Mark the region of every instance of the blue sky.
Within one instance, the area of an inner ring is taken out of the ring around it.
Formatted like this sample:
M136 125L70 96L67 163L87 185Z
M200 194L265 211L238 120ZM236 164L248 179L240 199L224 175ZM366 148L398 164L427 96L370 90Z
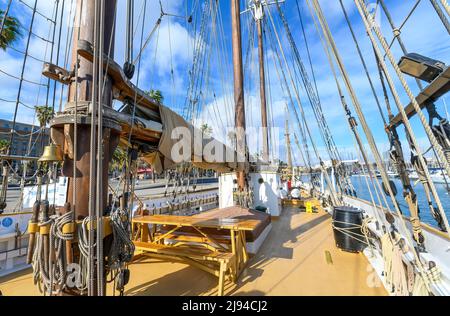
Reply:
M201 1L162 0L164 12L182 16L194 14L194 23L188 24L185 19L165 16L160 27L142 56L139 85L143 89L160 89L165 97L165 104L181 113L184 107L189 86L189 72L192 65L195 36L194 31L200 26L201 7L197 5L192 11L193 4ZM231 125L234 118L232 84L230 6L228 1L220 0L220 7L214 24L210 13L206 36L200 39L207 44L207 71L203 81L199 116L195 124L207 123L213 127L213 132L218 139L224 138L224 127ZM338 1L334 0L320 0L321 5L352 81L381 151L388 150L387 140L380 117ZM311 49L313 63L323 109L335 141L345 158L355 157L355 147L339 99L329 65L304 0L299 0L305 18L307 38ZM449 63L449 47L448 34L428 1L423 0L402 31L402 36L408 50ZM242 14L244 61L249 51L249 63L246 69L246 91L247 122L249 126L260 126L259 98L256 42L248 51L251 14ZM281 130L278 137L281 145L286 115L285 110L286 99L282 92L274 64L274 52L266 42L267 68L269 91L270 122ZM373 52L360 17L353 0L344 0L345 4L361 46L380 97L382 98ZM25 79L35 82L47 83L41 75L42 60L49 60L49 46L36 36L32 36L30 44L30 54L37 59L29 58L26 66ZM295 0L288 0L282 5L304 63L308 64ZM121 65L124 59L125 19L125 0L118 0L115 60ZM25 82L20 101L30 106L46 104L46 87ZM23 56L9 48L6 52L0 51L0 69L11 74L20 75ZM402 22L415 1L385 0L397 25ZM0 99L16 100L18 82L0 73ZM160 11L158 0L148 0L144 28L144 38L150 32L159 17ZM327 157L312 110L302 92L302 97L310 127L323 157ZM25 27L29 26L31 11L18 1L13 0L13 13ZM37 15L33 32L43 38L48 38L51 33L50 23L41 15ZM139 49L141 33L143 0L136 0L135 51ZM274 19L289 61L292 58L286 36L277 16L277 12L272 9L271 13ZM0 118L13 119L14 103L0 101ZM20 105L18 121L31 123L35 120L33 110ZM53 16L54 1L38 0L39 12L47 16ZM64 49L68 32L67 23L72 1L67 0L62 33L62 45ZM425 148L428 143L422 127L416 118L411 121L417 136ZM381 27L388 42L393 37L385 17L381 14ZM397 43L393 45L393 53L398 60L402 55ZM19 50L24 50L26 41L26 36L14 46ZM66 56L65 49L60 52L59 64L64 67ZM397 81L403 103L408 104L408 98ZM56 109L60 104L61 87L57 86ZM439 111L445 116L444 104L441 99L437 104ZM414 80L407 79L415 94L418 90ZM290 112L290 124L295 127L295 120ZM284 159L284 146L281 146L280 158ZM294 145L294 155L299 162L297 149ZM33 5L34 0L23 0L26 4ZM6 0L0 0L1 8L6 6ZM62 106L65 99L65 90L62 90ZM241 1L243 10L248 1Z

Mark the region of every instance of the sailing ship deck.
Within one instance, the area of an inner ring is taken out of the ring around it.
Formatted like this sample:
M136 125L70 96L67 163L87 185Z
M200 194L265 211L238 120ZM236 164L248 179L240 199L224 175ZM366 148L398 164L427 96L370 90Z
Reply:
M350 295L354 296L363 295L377 296L387 294L380 282L373 282L375 276L369 263L363 254L350 254L335 248L330 216L324 213L314 214L301 213L292 208L286 208L279 219L273 222L273 228L257 255L252 258L236 285L227 283L225 295ZM165 262L146 258L131 264L131 280L124 295L217 295L217 279L207 273L186 264ZM37 289L33 284L31 272L28 270L0 279L0 289L5 296L18 295L40 295ZM327 250L331 254L332 264L327 258ZM369 285L376 283L381 284L377 288Z

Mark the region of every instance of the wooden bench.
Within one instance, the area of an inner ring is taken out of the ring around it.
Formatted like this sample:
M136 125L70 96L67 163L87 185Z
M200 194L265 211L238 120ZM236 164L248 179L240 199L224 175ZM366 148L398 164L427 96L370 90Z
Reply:
M218 295L223 297L225 279L228 275L233 282L235 282L234 271L235 256L231 253L215 251L208 251L204 248L188 247L190 248L179 246L180 247L144 242L134 241L135 246L137 251L141 252L146 255L162 259L170 259L178 261L182 261L197 267L218 277ZM208 263L218 264L218 269L215 269L209 266Z
M209 242L208 238L201 235L201 234L179 232L175 232L173 233L165 236L165 240L170 240L184 242L192 242L201 243L205 244ZM209 235L216 241L222 244L226 244L227 245L231 244L231 239L229 236L221 235ZM162 234L155 234L155 237L157 237Z
M138 250L138 255L150 255L154 257L162 257L185 262L219 277L219 294L223 295L224 277L230 276L232 281L236 282L248 263L249 257L246 248L246 232L255 232L261 224L261 220L252 212L243 215L242 209L232 209L231 217L223 218L219 210L200 217L188 216L170 216L164 215L138 216L133 219L133 238ZM168 242L173 243L168 246Z

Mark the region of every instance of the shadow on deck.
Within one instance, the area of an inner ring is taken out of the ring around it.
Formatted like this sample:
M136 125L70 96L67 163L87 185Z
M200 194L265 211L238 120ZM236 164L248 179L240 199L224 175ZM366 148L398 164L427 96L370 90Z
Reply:
M286 208L279 220L273 222L273 228L257 255L252 258L236 284L226 283L225 295L256 296L275 295L387 295L383 287L370 287L368 283L369 277L374 277L371 267L363 254L352 254L341 251L335 247L330 216L324 213L316 214L299 213L298 209ZM136 296L163 296L167 295L188 296L217 295L217 278L194 267L181 263L173 263L156 259L144 258L130 265L131 275L130 282L126 289L125 295ZM5 296L16 295L40 295L33 283L31 269L0 279L0 289ZM327 262L325 252L330 252L333 263ZM112 284L109 284L107 294L112 295Z
M324 213L316 214L299 213L298 209L286 208L281 218L273 223L273 229L256 256L252 257L247 267L236 284L227 283L225 294L230 295L250 296L271 295L385 295L384 288L372 288L367 285L367 280L371 273L369 264L362 254L352 254L343 252L335 248L332 232L330 215ZM217 279L212 276L193 267L179 263L170 263L148 258L131 265L132 278L125 295L194 295L216 295ZM330 253L333 260L333 264L327 263L325 255L326 250Z

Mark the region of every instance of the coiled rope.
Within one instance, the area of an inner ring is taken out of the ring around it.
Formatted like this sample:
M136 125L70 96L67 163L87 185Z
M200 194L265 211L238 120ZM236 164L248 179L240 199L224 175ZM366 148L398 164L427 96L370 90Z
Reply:
M61 216L55 215L50 218L51 222L50 237L50 256L49 261L51 266L50 273L50 283L52 287L56 285L56 294L59 294L66 286L65 282L66 278L66 268L64 246L65 241L72 241L74 237L74 233L63 233L63 227L67 224L72 223L72 219L73 215L71 211ZM52 251L54 254L55 262L55 266L53 266L52 261Z
M123 268L128 263L132 260L134 254L135 248L134 244L130 238L131 234L130 219L129 212L128 212L119 208L118 209L111 211L110 217L111 219L111 225L114 237L110 252L108 258L108 265L111 270L119 270Z
M374 219L368 217L362 220L362 225L348 222L338 221L334 220L332 223L332 228L350 238L354 239L359 242L365 244L370 247L371 247L370 239L374 239L370 235L370 231L368 225ZM340 224L348 226L344 228L342 227L338 227L334 224ZM362 234L355 231L361 229Z
M436 0L430 0L431 3L435 10L442 22L444 26L447 30L450 35L450 24L446 16L439 5Z
M89 223L89 217L86 217L82 222L78 229L78 243L80 252L79 261L80 270L79 273L79 277L77 285L77 288L81 291L81 295L88 291L88 282L90 278L89 260L89 256L92 251L96 247L96 243L90 245L89 240L89 231L88 227Z
M408 296L409 294L407 276L405 268L403 264L402 256L402 252L406 250L400 247L399 239L399 235L395 233L395 241L390 237L392 237L389 233L382 235L381 240L382 253L384 264L384 278L387 286L390 290L391 294L402 296Z
M64 233L62 228L66 225L72 223L72 212L69 212L61 216L57 215L50 216L49 220L39 223L39 227L50 226L49 241L44 240L46 235L40 234L37 235L36 246L33 256L32 266L33 270L33 279L35 284L38 284L39 290L45 294L54 295L60 294L66 287L66 265L64 255L64 241L74 240L74 233ZM49 257L45 258L45 251L44 246L47 241L49 244ZM43 288L40 287L42 282Z

